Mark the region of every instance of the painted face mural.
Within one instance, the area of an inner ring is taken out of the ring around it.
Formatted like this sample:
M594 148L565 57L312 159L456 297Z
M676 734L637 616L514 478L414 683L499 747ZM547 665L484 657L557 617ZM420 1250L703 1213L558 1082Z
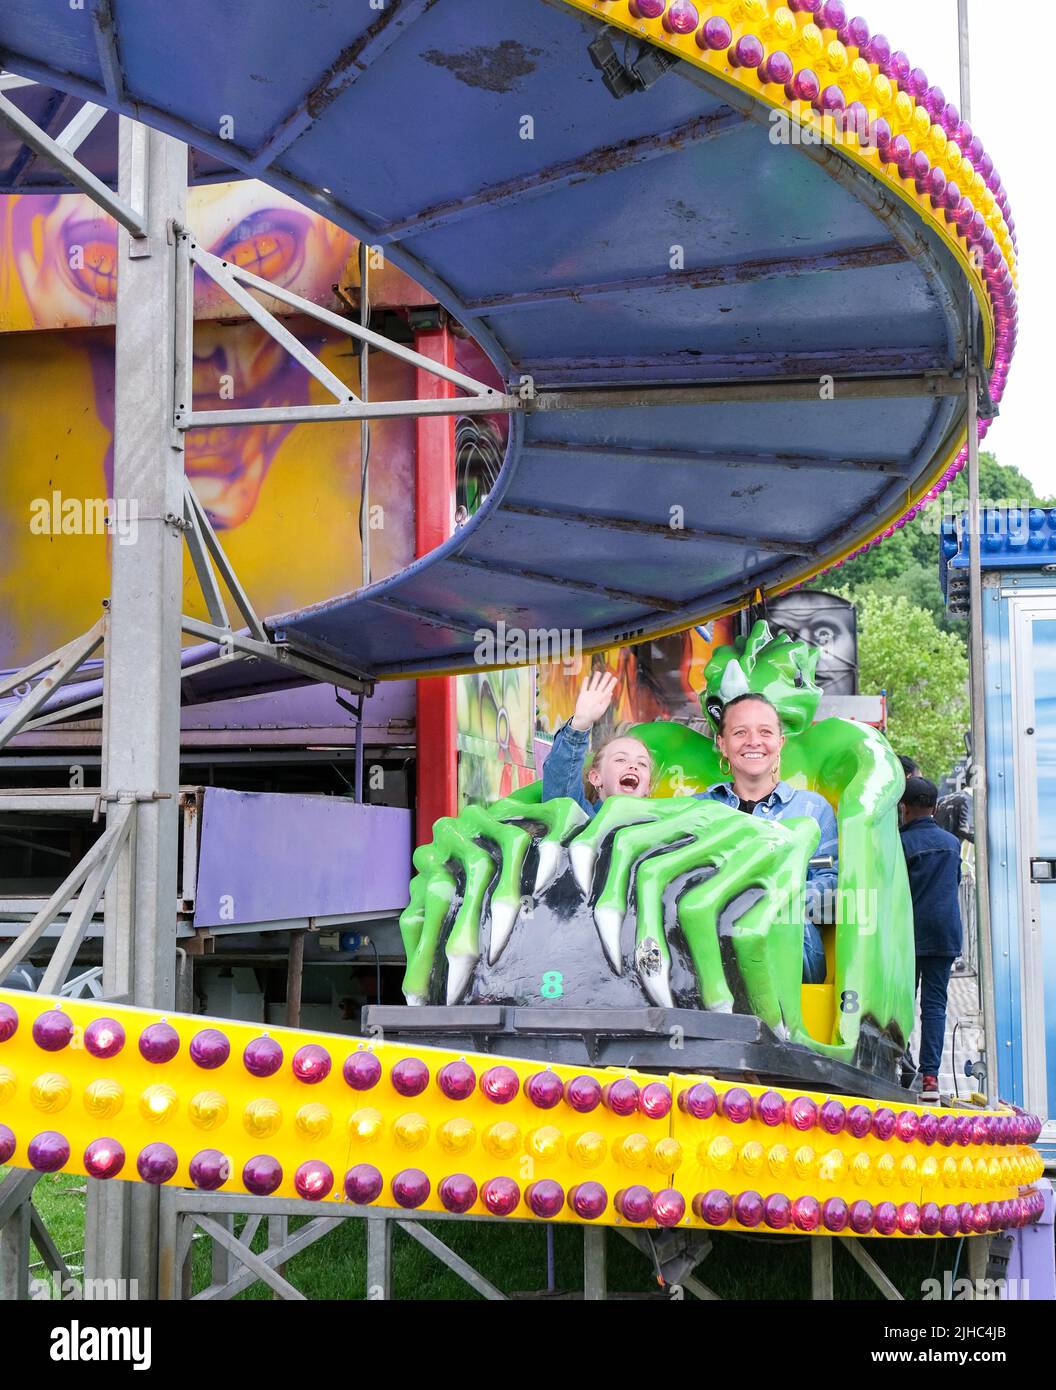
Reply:
M93 622L109 589L108 534L34 534L28 522L41 498L55 506L113 497L114 331L118 240L113 225L83 196L18 195L0 198L0 461L0 667L17 665L68 640ZM236 426L187 432L186 468L259 612L285 611L355 586L359 573L359 430L353 424L332 422L296 425ZM350 235L259 184L246 182L190 190L188 219L205 248L330 309L340 304L333 285L357 292L357 243ZM199 409L250 408L323 400L321 389L213 283L199 275L195 285L194 400ZM378 579L406 565L413 554L413 420L396 419L371 422L372 572ZM355 389L359 365L350 339L303 315L283 319L293 333ZM385 354L371 354L371 395L389 400L414 396L414 369ZM420 303L421 289L390 265L371 282L375 303ZM206 617L190 565L185 570L185 610Z

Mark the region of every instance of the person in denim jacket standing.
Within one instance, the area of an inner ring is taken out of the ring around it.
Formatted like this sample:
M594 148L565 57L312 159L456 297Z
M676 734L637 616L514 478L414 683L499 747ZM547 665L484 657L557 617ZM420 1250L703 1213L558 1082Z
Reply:
M960 844L956 837L938 826L934 818L938 797L936 785L921 776L910 776L900 806L902 820L901 833L913 902L917 983L920 993L921 1033L919 1060L923 1094L937 1094L946 1020L948 986L953 963L963 948L963 933L958 894L961 872Z

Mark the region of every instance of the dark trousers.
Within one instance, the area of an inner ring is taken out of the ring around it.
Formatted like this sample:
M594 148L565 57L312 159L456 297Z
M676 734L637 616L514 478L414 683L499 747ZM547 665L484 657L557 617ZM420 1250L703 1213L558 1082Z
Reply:
M919 1068L922 1075L937 1076L941 1062L945 1028L948 986L954 958L941 956L916 955L916 981L920 996L921 1029L919 1059Z

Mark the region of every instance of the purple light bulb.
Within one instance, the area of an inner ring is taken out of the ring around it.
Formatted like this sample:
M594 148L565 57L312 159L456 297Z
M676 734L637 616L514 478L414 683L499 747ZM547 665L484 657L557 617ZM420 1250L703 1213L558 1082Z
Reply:
M897 1218L898 1228L904 1235L915 1235L921 1230L921 1210L915 1202L908 1201L899 1205Z
M774 1193L766 1197L763 1204L763 1216L765 1224L769 1227L776 1230L784 1229L792 1222L792 1203L786 1195L779 1193Z
M920 1233L924 1235L935 1235L940 1229L941 1212L939 1205L933 1201L929 1201L920 1208Z
M752 69L757 68L763 60L765 51L762 44L756 36L747 34L737 40L736 44L732 47L728 55L731 65L736 68L742 67Z
M298 1195L304 1200L321 1201L331 1192L334 1182L334 1174L328 1165L320 1160L310 1159L301 1164L297 1169L294 1176L294 1185Z
M453 1174L442 1179L438 1188L438 1195L441 1203L447 1211L457 1214L465 1213L476 1203L478 1192L477 1185L471 1177L465 1174Z
M456 1060L443 1065L437 1076L437 1083L440 1090L449 1100L460 1101L469 1097L476 1088L476 1075L474 1069L463 1060Z
M834 1196L827 1199L824 1203L822 1209L822 1221L826 1230L835 1233L843 1231L847 1226L850 1216L848 1205L843 1198Z
M898 1114L895 1124L895 1133L900 1140L906 1143L910 1143L917 1137L919 1129L919 1121L916 1112L905 1110Z
M860 1139L865 1137L870 1132L872 1120L871 1110L864 1105L856 1104L847 1109L846 1130L852 1137Z
M807 67L797 72L790 83L786 87L786 95L791 100L798 100L807 103L813 103L820 93L820 82L815 72Z
M316 1044L307 1044L298 1049L293 1058L291 1068L296 1079L306 1084L318 1084L328 1076L332 1065L330 1056L326 1049Z
M84 1166L89 1176L101 1180L112 1178L118 1175L125 1164L125 1151L118 1141L108 1138L97 1138L89 1143L84 1153Z
M692 1208L695 1215L709 1225L717 1227L726 1224L733 1216L733 1203L729 1194L722 1189L712 1189L705 1193L698 1194L693 1198Z
M137 1158L137 1170L142 1180L150 1185L160 1185L170 1180L175 1175L178 1165L178 1159L175 1150L169 1145L159 1141L147 1145L140 1152Z
M44 1051L54 1052L64 1049L73 1037L73 1023L69 1016L60 1010L48 1010L37 1017L32 1026L32 1035L35 1043Z
M497 1065L486 1070L482 1075L480 1083L481 1092L490 1101L497 1104L508 1104L518 1095L520 1088L520 1080L517 1073L511 1067L504 1065Z
M603 1185L593 1181L578 1183L570 1189L567 1198L568 1205L581 1219L589 1221L598 1219L606 1210L608 1203L608 1195Z
M515 1181L507 1177L499 1176L487 1180L482 1186L480 1195L482 1202L491 1215L504 1216L511 1214L520 1203L520 1189Z
M671 3L663 18L663 26L668 32L678 35L692 34L696 29L699 22L699 15L696 5L687 0L671 0Z
M18 1015L14 1008L5 1002L0 1001L0 1044L7 1042L17 1031L19 1022Z
M39 1172L54 1172L63 1169L70 1156L70 1146L63 1134L53 1131L45 1131L35 1136L29 1143L27 1154L30 1167Z
M817 1121L818 1108L815 1102L806 1096L797 1096L788 1104L788 1121L796 1130L805 1132L813 1128Z
M637 1224L652 1217L652 1194L646 1186L634 1185L617 1192L614 1202L616 1209L625 1220Z
M14 1133L8 1126L0 1124L0 1164L6 1164L14 1153L16 1146L16 1139Z
M827 1134L836 1135L843 1131L847 1118L847 1113L843 1104L837 1100L828 1100L821 1105L818 1114L818 1124Z
M768 1090L756 1098L753 1109L755 1118L768 1126L776 1126L784 1123L786 1112L785 1099L778 1093L772 1090Z
M895 1113L886 1107L880 1106L874 1113L871 1126L874 1137L884 1142L890 1139L895 1132L896 1118Z
M817 1199L810 1195L801 1195L792 1204L792 1219L796 1228L805 1232L811 1232L817 1229L821 1218L821 1205Z
M227 1038L219 1029L205 1029L196 1034L191 1042L189 1051L192 1062L202 1069L212 1070L221 1066L228 1060L230 1053L230 1044Z
M898 1210L894 1202L888 1201L883 1201L876 1205L874 1216L874 1227L878 1234L885 1235L892 1235L898 1228Z
M576 1077L567 1082L564 1089L564 1097L568 1105L579 1113L590 1113L600 1104L602 1096L601 1087L595 1078L586 1075Z
M722 1112L726 1119L738 1124L747 1122L751 1116L752 1104L750 1094L741 1087L735 1087L726 1091L722 1098Z
M283 1178L283 1169L274 1157L267 1155L259 1155L249 1159L243 1167L242 1178L243 1185L252 1195L269 1196L280 1186Z
M659 1227L674 1227L681 1222L685 1214L686 1205L684 1197L678 1190L671 1188L665 1188L656 1193L652 1200L652 1214Z
M559 1183L551 1179L542 1179L530 1184L525 1193L525 1200L535 1216L546 1219L553 1217L559 1213L564 1203L564 1193Z
M368 1205L380 1196L384 1186L383 1177L379 1170L371 1164L362 1163L354 1166L346 1173L343 1186L347 1199L355 1205Z
M227 1182L230 1176L230 1162L226 1155L215 1149L206 1149L195 1154L189 1165L189 1175L192 1183L196 1188L206 1191L215 1191Z
M603 1100L607 1108L615 1114L625 1117L637 1112L639 1100L639 1087L629 1078L622 1078L603 1087Z
M563 1087L559 1077L553 1071L546 1071L533 1074L525 1084L525 1095L534 1106L540 1109L551 1109L559 1103L563 1095Z
M346 1084L355 1091L360 1092L372 1089L379 1082L382 1072L381 1060L371 1051L361 1050L347 1056L342 1068L342 1075Z
M727 20L720 17L712 17L697 31L696 40L699 47L706 50L717 51L726 49L732 44L732 30Z
M428 1178L420 1168L404 1168L402 1173L398 1173L392 1180L392 1200L396 1202L397 1207L405 1207L411 1211L416 1207L420 1207L427 1198L431 1189Z
M757 1227L763 1219L764 1206L762 1196L754 1190L748 1190L740 1193L734 1200L733 1207L734 1217L740 1224L749 1228Z
M639 1106L641 1113L650 1119L661 1119L667 1116L671 1109L672 1103L672 1098L670 1090L666 1084L659 1082L651 1082L642 1088L639 1100Z
M171 1025L163 1020L145 1027L139 1038L139 1051L145 1060L153 1064L163 1064L172 1060L178 1053L180 1044L179 1035Z
M718 1105L718 1098L713 1088L706 1083L698 1083L679 1094L679 1108L696 1119L709 1119L715 1112Z
M124 1028L118 1021L107 1018L100 1018L94 1020L85 1027L83 1038L86 1051L96 1058L104 1060L119 1054L125 1045L126 1037Z
M278 1071L283 1061L283 1050L275 1040L264 1035L250 1041L246 1046L243 1053L243 1065L250 1074L259 1078L269 1077Z
M407 1058L395 1063L390 1074L391 1082L397 1093L405 1097L415 1097L424 1091L429 1081L429 1068L418 1058Z
M758 69L760 78L764 82L783 86L792 80L794 73L794 65L790 56L784 52L779 50L768 55Z
M849 1216L849 1223L852 1230L859 1235L872 1232L874 1220L874 1210L872 1204L863 1198L855 1201L850 1205Z

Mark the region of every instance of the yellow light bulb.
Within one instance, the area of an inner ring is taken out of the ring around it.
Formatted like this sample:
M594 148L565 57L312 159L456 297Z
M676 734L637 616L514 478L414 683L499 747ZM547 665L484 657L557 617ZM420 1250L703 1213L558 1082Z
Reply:
M932 124L930 115L925 108L917 105L914 110L911 125L913 134L922 145L928 141L931 133Z
M987 1176L988 1184L996 1187L1000 1185L1001 1175L1001 1167L1000 1162L996 1156L992 1157L987 1167Z
M896 88L886 76L879 74L873 80L872 87L874 100L881 111L885 112L889 110L895 100Z
M768 7L765 0L734 0L731 11L731 17L735 23L743 23L758 25L766 19Z
M269 1098L259 1098L248 1102L243 1111L243 1126L250 1135L257 1138L269 1137L278 1131L282 1123L282 1115L281 1108L277 1102Z
M950 1155L943 1160L942 1167L942 1180L944 1185L948 1187L952 1187L956 1185L958 1180L958 1171L957 1160Z
M72 1088L68 1079L60 1073L46 1072L35 1078L30 1087L30 1096L32 1104L38 1109L46 1113L55 1113L62 1110L68 1103L72 1094Z
M674 1138L670 1136L658 1140L653 1147L649 1162L652 1168L661 1173L673 1173L681 1166L683 1159L682 1145Z
M788 1170L791 1159L790 1151L785 1144L776 1144L770 1148L768 1155L768 1166L771 1173L776 1177L784 1175Z
M974 1162L969 1156L965 1155L961 1160L959 1167L959 1173L962 1184L969 1189L975 1187L975 1169Z
M911 1154L906 1154L901 1160L899 1166L899 1175L901 1183L906 1186L915 1186L918 1181L918 1166L916 1158Z
M817 25L808 22L800 31L798 41L794 46L803 50L810 58L815 59L819 58L825 47L824 37L821 30Z
M429 1122L424 1116L416 1112L408 1112L398 1118L393 1125L393 1138L399 1147L409 1151L414 1151L421 1148L427 1143L430 1132Z
M896 1175L896 1167L893 1155L889 1153L881 1154L876 1164L876 1177L880 1185L886 1187L894 1183Z
M85 1090L84 1105L87 1112L95 1118L103 1119L112 1118L122 1109L124 1102L124 1092L120 1084L111 1078L103 1078L90 1082Z
M872 1161L870 1155L865 1152L858 1152L851 1163L851 1173L856 1184L864 1187L870 1180L872 1172Z
M905 130L911 125L916 107L912 99L906 92L899 91L893 101L891 120L898 130Z
M833 75L839 75L847 71L850 64L848 53L843 43L838 40L832 40L825 46L823 64Z
M449 1153L465 1153L473 1146L476 1136L476 1131L472 1122L462 1116L446 1120L437 1131L437 1140L442 1149Z
M568 1142L569 1156L582 1167L595 1167L605 1159L607 1146L604 1136L594 1131L586 1131L577 1135Z
M794 39L797 32L797 25L795 16L786 6L782 5L777 7L769 18L762 26L762 38L775 46L788 46Z
M552 1161L560 1155L562 1136L561 1130L552 1125L544 1125L533 1131L529 1136L527 1145L528 1151L541 1161Z
M945 154L945 159L947 167L952 173L956 173L960 168L963 158L960 148L954 140L948 142Z
M486 1151L496 1158L507 1157L520 1151L522 1144L521 1129L512 1121L504 1120L491 1125L484 1133L482 1142Z
M933 124L930 129L927 144L929 153L934 163L945 158L949 142L947 134L941 126Z
M737 1157L737 1148L731 1139L723 1134L712 1139L708 1145L706 1161L709 1165L719 1171L730 1171L733 1167Z
M17 1080L14 1072L5 1066L0 1066L0 1104L7 1103L14 1094L17 1087Z
M739 1166L747 1175L755 1175L761 1172L766 1159L766 1152L762 1143L757 1140L749 1140L741 1146L739 1157Z
M635 1170L644 1166L647 1161L651 1148L650 1142L646 1135L636 1132L625 1137L619 1144L614 1147L614 1156L619 1163L630 1169ZM701 1163L706 1162L706 1158L702 1152ZM705 1150L706 1146L702 1143L699 1150Z
M384 1120L380 1111L372 1107L363 1107L352 1113L348 1121L348 1132L352 1141L361 1144L375 1143L382 1135L384 1128Z
M178 1098L176 1092L169 1086L162 1084L154 1084L145 1088L140 1099L140 1111L144 1118L152 1122L161 1122L173 1115L178 1107Z
M938 1159L933 1155L927 1155L920 1164L920 1176L922 1184L928 1186L933 1185L938 1181L939 1173Z
M208 1131L217 1128L225 1122L229 1113L228 1102L222 1094L211 1090L205 1090L192 1097L188 1109L189 1118L196 1127Z
M329 1109L323 1103L311 1102L300 1107L295 1116L295 1127L302 1136L315 1139L325 1138L330 1132L333 1126L333 1118Z
M804 1178L813 1175L816 1157L815 1150L809 1145L801 1145L795 1152L793 1159L794 1171L798 1177Z
M818 1166L818 1176L821 1181L836 1183L840 1182L845 1174L846 1166L846 1161L841 1151L837 1148L833 1148L823 1155Z
M872 89L873 77L869 64L863 59L859 57L850 64L847 76L847 82L856 94L863 95Z

